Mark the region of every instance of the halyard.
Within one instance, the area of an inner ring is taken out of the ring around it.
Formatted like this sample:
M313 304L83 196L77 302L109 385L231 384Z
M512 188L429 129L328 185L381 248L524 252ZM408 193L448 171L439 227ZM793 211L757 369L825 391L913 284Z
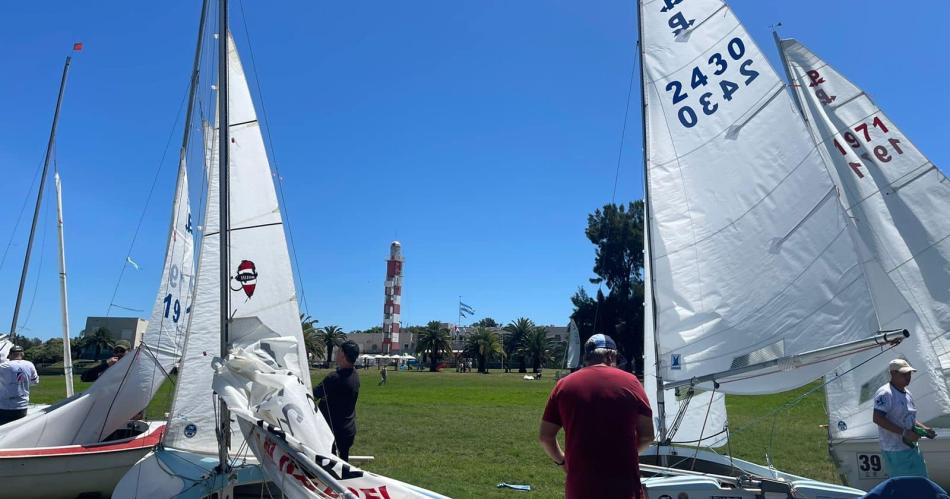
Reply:
M364 465L365 469L458 498L507 497L559 497L563 495L563 474L544 454L537 443L537 425L547 397L554 383L552 370L546 370L542 380L524 381L521 374L494 371L490 374L414 371L390 372L386 386L379 386L378 370L360 370L361 392L357 408L359 431L350 455L373 455L376 461ZM839 483L827 452L823 391L818 390L792 407L781 407L816 384L801 389L771 396L726 397L731 429L731 449L735 456L763 464L771 440L770 458L776 468L815 479ZM42 376L40 385L33 387L31 399L36 403L50 403L62 398L65 392L63 376ZM166 383L146 412L149 419L160 419L169 406L172 384ZM532 485L532 493L495 488L501 482ZM328 370L314 370L311 378L317 384ZM90 384L76 381L76 390L80 391Z

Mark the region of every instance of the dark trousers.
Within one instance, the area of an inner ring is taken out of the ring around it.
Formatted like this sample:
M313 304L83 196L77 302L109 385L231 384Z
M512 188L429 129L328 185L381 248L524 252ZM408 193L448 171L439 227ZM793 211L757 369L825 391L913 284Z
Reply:
M333 452L344 461L348 461L349 457L349 452L355 440L355 435L342 435L335 437L333 448Z
M2 425L19 419L25 417L27 413L27 409L8 410L0 409L0 425Z

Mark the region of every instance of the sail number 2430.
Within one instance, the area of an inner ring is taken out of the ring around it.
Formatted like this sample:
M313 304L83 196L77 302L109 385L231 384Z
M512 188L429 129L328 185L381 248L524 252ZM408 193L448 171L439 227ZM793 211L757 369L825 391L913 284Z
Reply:
M727 43L725 52L714 53L708 58L706 66L697 66L692 69L688 90L683 82L676 80L669 81L664 89L671 94L672 103L675 107L687 99L694 90L699 94L695 108L691 105L684 105L678 108L677 117L682 126L690 129L699 122L700 116L697 109L704 115L710 116L716 113L721 104L732 100L734 95L743 86L748 86L759 76L759 72L752 68L753 59L743 59L746 53L746 48L742 39L736 36ZM726 79L710 82L710 76L723 76L731 67L737 69L739 77L734 81Z

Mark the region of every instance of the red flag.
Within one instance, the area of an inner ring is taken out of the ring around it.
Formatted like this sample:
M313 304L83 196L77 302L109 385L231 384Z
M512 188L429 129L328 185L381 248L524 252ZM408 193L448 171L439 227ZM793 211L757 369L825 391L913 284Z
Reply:
M73 46L73 51L81 51L83 47L83 43L81 42L75 42Z

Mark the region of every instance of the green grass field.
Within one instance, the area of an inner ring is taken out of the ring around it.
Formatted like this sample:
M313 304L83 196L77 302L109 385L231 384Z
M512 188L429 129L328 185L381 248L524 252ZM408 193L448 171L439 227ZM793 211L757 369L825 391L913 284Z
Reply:
M350 455L373 455L376 460L363 466L368 470L421 486L457 498L510 497L563 497L563 474L546 456L537 443L537 426L547 397L555 382L550 378L529 382L522 380L520 374L494 372L488 375L469 373L390 372L387 385L379 387L377 370L360 371L361 391L358 407L358 435ZM732 453L737 457L764 464L767 449L774 465L781 470L835 483L839 481L827 453L826 434L821 425L826 423L823 392L819 390L793 407L768 416L773 411L814 385L799 390L768 396L728 398ZM48 403L61 399L65 391L63 377L44 376L32 392L32 402ZM147 417L159 420L170 405L171 384L167 382L148 408ZM534 490L529 493L497 489L499 482L530 484ZM317 383L328 371L316 369L311 375ZM89 384L76 381L76 390L82 390Z

